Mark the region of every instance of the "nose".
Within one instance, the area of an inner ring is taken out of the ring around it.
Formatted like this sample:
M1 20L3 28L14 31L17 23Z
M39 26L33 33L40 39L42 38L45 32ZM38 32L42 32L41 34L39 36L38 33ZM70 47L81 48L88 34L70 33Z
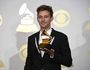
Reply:
M45 21L45 18L44 17L40 20Z

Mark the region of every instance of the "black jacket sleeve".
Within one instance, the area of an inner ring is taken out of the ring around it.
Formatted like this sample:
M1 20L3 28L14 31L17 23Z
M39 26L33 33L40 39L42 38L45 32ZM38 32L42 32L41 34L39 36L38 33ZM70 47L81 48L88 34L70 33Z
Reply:
M65 66L70 67L72 65L72 57L71 57L71 51L69 46L68 39L66 35L64 37L60 38L60 40L59 40L59 38L58 38L57 42L60 41L60 45L59 44L57 46L61 48L58 48L60 50L57 52L56 50L54 55L54 58L53 59L57 64L62 64L62 65L65 65ZM61 40L61 41L60 40Z
M32 42L28 37L28 41L27 52L27 56L24 68L24 70L31 70L31 66L32 68L31 63L32 63L31 56L32 56L31 51L31 47L30 49L31 45L31 41Z

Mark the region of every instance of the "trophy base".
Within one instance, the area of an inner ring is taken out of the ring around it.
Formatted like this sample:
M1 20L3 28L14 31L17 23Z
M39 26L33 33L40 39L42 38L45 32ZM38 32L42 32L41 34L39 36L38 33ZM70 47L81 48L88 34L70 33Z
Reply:
M48 44L41 43L38 47L40 49L41 48L45 48Z

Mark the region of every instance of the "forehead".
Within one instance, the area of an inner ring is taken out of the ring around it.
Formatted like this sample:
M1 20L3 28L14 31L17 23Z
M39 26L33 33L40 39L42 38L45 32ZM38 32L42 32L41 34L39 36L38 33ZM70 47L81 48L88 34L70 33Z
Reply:
M50 12L46 10L42 10L44 11L40 11L36 14L41 15L50 15Z

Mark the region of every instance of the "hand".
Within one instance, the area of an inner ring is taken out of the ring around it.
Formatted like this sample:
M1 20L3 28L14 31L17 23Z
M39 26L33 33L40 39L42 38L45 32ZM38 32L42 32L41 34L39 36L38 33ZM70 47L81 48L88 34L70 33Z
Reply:
M50 49L44 48L40 50L45 51L45 53L48 53L50 55L54 55L55 50L54 49Z

